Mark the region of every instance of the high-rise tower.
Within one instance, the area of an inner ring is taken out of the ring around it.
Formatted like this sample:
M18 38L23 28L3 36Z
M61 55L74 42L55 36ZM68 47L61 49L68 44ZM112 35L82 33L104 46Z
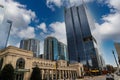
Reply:
M40 53L40 41L36 39L23 39L25 40L21 40L20 44L20 48L23 48L21 49L32 51L34 54L33 53L34 57L38 57L38 56Z
M47 37L44 42L44 59L53 60L58 60L59 55L58 48L58 40L56 38L52 37Z
M76 6L71 7L69 8L65 8L65 21L66 25L67 39L68 47L69 61L72 62L80 62L87 66L87 67L92 68L99 68L98 54L97 49L96 49L94 44L97 44L94 42L96 42L94 38L92 36L90 28L91 25L89 23L86 11L86 9L82 3L81 5L76 7Z

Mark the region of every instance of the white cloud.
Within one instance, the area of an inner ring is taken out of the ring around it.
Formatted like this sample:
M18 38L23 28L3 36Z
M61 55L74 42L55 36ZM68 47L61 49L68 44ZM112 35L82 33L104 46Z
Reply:
M17 33L23 29L27 28L27 26L28 28L30 23L32 23L30 22L36 18L35 12L34 12L31 10L29 9L28 11L25 7L27 6L21 4L17 2L15 2L11 0L8 1L7 0L5 5L6 9L5 14L6 12L5 17L6 15L5 19L8 19L12 21L13 23L12 28L12 32L11 30L12 35L16 35L16 33Z
M53 12L55 10L55 6L60 8L62 6L66 6L67 7L79 5L82 3L82 0L46 0L46 4L48 8L52 9ZM86 2L90 2L94 0L84 0L85 4Z
M54 11L55 10L54 5L58 7L61 7L62 5L62 1L60 0L47 0L46 3L47 7L53 10Z
M106 4L107 3L108 3L109 7L120 10L120 0L107 0Z
M65 23L64 22L60 22L56 21L57 22L54 22L50 24L49 25L50 31L49 29L50 32L47 31L47 33L41 32L40 31L40 35L41 39L43 39L49 36L53 36L53 37L57 38L57 40L66 44L67 44L66 36L66 32ZM41 52L40 52L42 55L44 48L43 44L44 46L44 42L45 41L41 40L41 48L40 46Z
M44 22L37 26L37 28L38 28L42 30L43 30L44 34L45 33L47 32L47 28L45 23Z
M60 22L56 21L57 22L54 22L50 24L49 25L49 31L46 32L48 33L40 32L41 39L42 37L43 39L47 37L47 36L51 36L55 37L60 41L66 44L67 44L66 37L66 32L65 23L64 22Z
M52 34L50 35L55 37L60 41L66 44L67 44L66 37L66 32L65 23L63 22L54 22L50 24L50 26L53 30L53 33L50 33Z
M113 0L115 1L111 0L107 0L106 2L110 8L110 9L113 8L115 8L112 10L115 10L113 14L112 11L110 14L106 15L105 14L102 18L102 20L105 22L101 24L96 23L96 31L95 29L94 34L97 38L100 43L102 40L109 39L115 41L119 41L120 39L120 25L119 27L120 23L120 19L119 21L120 15L120 10L119 12L120 8L119 5L120 7L120 0Z
M94 34L95 34L97 38L98 35L100 35L99 38L101 36L102 39L110 39L115 41L119 41L120 39L120 25L119 27L120 23L119 19L120 17L120 13L116 13L114 14L110 14L102 18L104 19L102 20L106 21L102 24L97 24L96 27L97 27Z
M20 38L34 38L35 36L34 32L35 34L34 29L33 27L26 27L28 28L24 29L17 33Z
M103 5L104 3L106 5L107 2L107 6L110 8L111 12L109 14L105 15L104 14L102 18L101 18L104 22L102 24L96 23L95 22L96 28L93 32L93 34L95 37L98 43L99 51L101 53L103 53L105 59L106 58L109 56L106 56L106 52L104 48L103 50L103 45L102 45L104 41L109 40L116 42L120 42L120 25L119 27L120 23L120 19L119 21L120 15L120 8L118 4L120 4L120 0L105 0L107 1L101 0ZM108 61L107 59L106 61Z
M17 47L19 48L20 47L20 43L17 43L16 46Z
M35 21L36 17L36 16L35 12L29 9L26 9L26 5L23 5L19 3L14 1L15 0L2 0L2 3L1 0L0 1L0 2L3 6L4 5L5 12L4 23L4 24L2 25L7 26L5 25L10 26L7 24L6 23L7 20L11 20L13 24L12 25L11 35L10 38L11 36L13 41L14 36L16 39L16 37L20 39L25 38L31 38L35 37L35 31L34 27L29 26L29 24L33 21ZM13 43L12 45L16 45L16 43L18 43L16 40L15 44ZM10 39L9 42L10 43L12 43Z

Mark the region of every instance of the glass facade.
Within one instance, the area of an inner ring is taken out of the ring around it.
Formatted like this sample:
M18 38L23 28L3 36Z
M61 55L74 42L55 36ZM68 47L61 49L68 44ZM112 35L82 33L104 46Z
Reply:
M116 51L118 55L118 61L120 65L120 43L116 42L118 43L114 43L116 50Z
M52 37L47 37L44 42L44 59L53 60L58 60L59 53L58 50L58 40L56 38Z
M59 53L59 58L60 60L64 60L68 61L68 56L67 45L63 44L65 43L59 42L59 47L58 45Z
M34 57L38 57L40 53L40 41L35 39L24 39L26 40L21 40L20 44L20 48L31 51L33 51L34 55L33 53Z
M74 6L70 8L66 8L65 11L65 21L66 25L67 39L68 47L69 61L72 62L80 62L87 66L91 68L96 68L100 67L98 65L98 58L96 50L94 46L94 41L90 30L90 26L87 18L86 11L85 7L82 5L81 5L77 7L75 6Z

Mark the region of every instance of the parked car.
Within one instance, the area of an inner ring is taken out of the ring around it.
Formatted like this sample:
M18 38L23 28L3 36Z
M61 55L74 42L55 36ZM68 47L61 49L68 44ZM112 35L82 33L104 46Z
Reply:
M106 80L114 80L114 75L109 73L106 75Z

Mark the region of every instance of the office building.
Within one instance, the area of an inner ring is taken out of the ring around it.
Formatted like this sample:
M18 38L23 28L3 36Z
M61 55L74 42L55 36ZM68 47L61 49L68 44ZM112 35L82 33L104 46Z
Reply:
M89 23L88 18L86 12L87 9L85 8L83 4L79 5L81 6L74 6L69 8L65 8L65 21L66 27L67 39L68 49L69 61L73 63L76 62L80 62L88 67L88 68L99 69L100 66L99 65L98 56L99 58L97 48L95 47L95 43L97 46L97 43L95 39L93 37L91 33L90 27L91 25Z
M47 37L44 41L44 59L51 60L58 60L59 56L58 47L58 40L54 37Z
M58 45L59 54L59 58L60 60L64 60L68 61L68 56L67 45L63 44L65 43L59 42Z
M32 51L34 53L34 57L38 57L40 53L40 41L36 39L23 39L25 40L21 40L20 44L20 48L26 50Z
M99 64L102 70L104 70L105 66L106 68L105 61L102 55L99 55L99 58L100 62L99 63L101 64Z
M120 65L120 43L114 43L118 56L118 61Z

